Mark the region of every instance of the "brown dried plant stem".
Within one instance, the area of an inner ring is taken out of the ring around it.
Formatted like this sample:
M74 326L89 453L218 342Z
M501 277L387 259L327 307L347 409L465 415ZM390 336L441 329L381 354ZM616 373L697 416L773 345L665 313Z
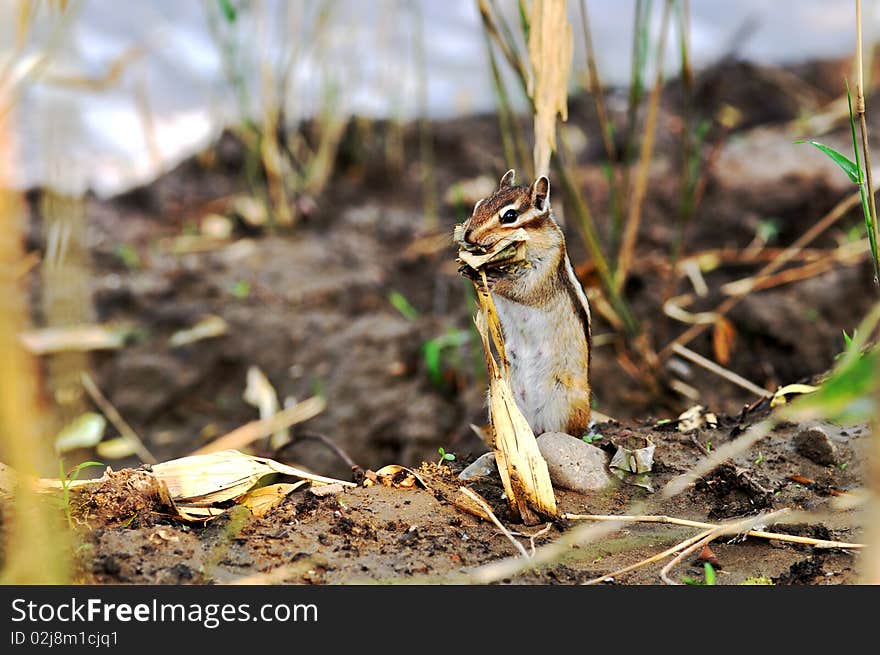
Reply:
M609 163L617 161L618 157L617 150L612 138L611 127L606 108L592 40L588 13L585 0L580 0L580 7L582 27L585 45L588 73L589 89L594 101L603 143ZM614 190L616 187L615 178L613 174L610 178Z
M87 393L95 404L107 418L120 434L124 438L129 442L134 451L143 462L149 464L155 464L159 462L147 448L135 431L124 419L118 411L104 395L88 373L82 372L81 381Z
M36 493L27 480L50 468L51 457L47 441L43 439L44 426L38 409L37 364L21 345L19 335L27 323L27 305L22 283L18 275L24 256L22 245L24 241L23 229L27 216L19 195L8 188L14 157L7 115L0 115L0 226L3 236L0 240L0 459L12 467L18 477L11 508L4 507L3 557L0 584L61 584L67 580L68 546L66 532L58 521L58 511L38 499ZM0 107L4 106L4 98L0 95Z
M791 245L763 267L754 277L759 279L774 273L787 263L798 256L801 251L821 234L839 220L860 203L860 195L857 191L841 201ZM664 347L658 354L659 359L663 361L673 354L675 345L686 345L705 331L712 324L700 323L692 326ZM725 315L755 288L743 288L737 295L729 297L721 303L711 312L720 316Z
M529 558L529 554L522 545L516 540L511 532L502 524L486 501L478 494L466 486L462 486L459 491L478 504L489 519L515 547L522 557Z
M566 513L561 517L567 520L577 520L603 522L617 522L621 521L645 523L659 523L712 530L727 529L725 525L679 518L662 515L594 515L572 514ZM778 533L760 530L750 530L744 533L747 536L810 546L821 549L863 549L867 546L861 543L843 542L832 540L825 540L782 533ZM783 512L788 510L779 510Z
M655 82L650 97L641 147L639 165L636 176L618 255L614 286L619 292L623 287L634 257L635 244L641 219L642 205L647 189L648 175L653 153L660 99L663 83L663 62L673 0L666 0L663 13L655 60L657 68Z

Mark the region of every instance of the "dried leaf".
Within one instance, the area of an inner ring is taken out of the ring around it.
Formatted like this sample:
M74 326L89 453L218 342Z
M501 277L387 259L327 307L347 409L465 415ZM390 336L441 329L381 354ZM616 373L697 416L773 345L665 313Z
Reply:
M634 448L624 445L619 445L609 465L611 472L617 477L628 484L642 487L653 493L653 489L649 474L652 470L655 445L647 436L644 440L645 446Z
M409 488L417 484L420 487L424 489L430 489L420 476L411 469L395 464L391 464L383 467L375 472L376 480L385 486L399 488Z
M721 364L726 366L729 362L737 334L736 330L731 321L724 317L719 315L714 324L713 333L713 348L716 360Z
M295 490L304 485L308 481L302 480L295 483L279 483L258 488L248 492L242 496L237 500L238 504L242 505L248 508L254 516L259 517L263 516L282 503L287 496Z
M529 235L522 227L503 237L493 244L488 250L465 242L458 229L454 232L454 237L460 247L458 260L476 270L490 263L496 264L501 263L510 263L522 261L525 257L525 244L529 239Z
M246 387L242 397L245 401L258 409L261 420L266 420L277 414L279 406L277 393L268 379L258 366L250 366L247 372ZM270 446L272 450L277 450L290 441L289 433L286 428L275 431L270 440Z
M705 408L701 405L695 405L684 412L677 418L677 429L682 432L687 432L701 428L704 426L715 429L719 423L714 413L705 411Z
M701 564L708 562L716 570L723 568L719 562L716 556L707 543L705 544L698 555L696 561L697 564Z
M562 121L567 120L567 99L568 83L573 50L573 36L567 17L565 0L534 0L531 7L528 49L532 72L527 90L534 103L534 133L535 137L534 160L536 175L547 174L551 154L556 148L556 114L560 115Z
M778 389L775 393L770 402L770 406L774 407L785 404L787 401L787 395L799 395L812 393L819 390L820 387L804 384L789 384Z
M106 426L106 420L100 413L88 412L79 416L61 430L58 434L55 441L55 448L58 453L68 452L80 448L90 448L101 442Z
M317 497L324 497L338 494L344 492L344 487L337 483L324 485L314 485L309 489L308 493Z
M250 422L218 438L195 451L194 455L201 455L226 450L244 448L255 441L278 431L291 425L305 421L319 414L326 407L326 401L319 396L314 396L298 403L292 407L286 408L271 417Z
M228 325L225 320L218 316L210 315L201 320L192 327L187 329L176 332L169 338L169 344L172 348L176 348L203 340L224 335L228 332Z
M135 454L138 451L137 444L127 437L118 437L102 441L96 445L96 454L101 458L105 460L112 460L125 458Z
M74 351L111 350L123 348L127 338L133 331L133 326L125 324L104 325L92 324L85 324L71 326L44 328L27 331L20 334L20 339L27 350L36 355L40 355Z
M329 484L336 483L345 486L356 486L352 483L317 475L268 459L249 456L234 450L229 450L203 455L195 455L153 465L152 473L166 488L170 501L184 520L202 520L220 515L226 510L219 505L238 499L263 483L265 478L278 473Z

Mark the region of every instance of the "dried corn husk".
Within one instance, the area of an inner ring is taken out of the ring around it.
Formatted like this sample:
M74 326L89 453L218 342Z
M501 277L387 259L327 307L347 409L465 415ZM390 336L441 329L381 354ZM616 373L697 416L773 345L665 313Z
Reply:
M288 475L323 483L340 483L348 487L355 484L321 476L265 458L250 456L234 450L227 450L208 454L189 456L154 465L152 471L159 481L166 485L170 498L181 514L207 515L214 516L219 504L239 498L259 486L264 477L279 474Z
M532 72L528 86L528 92L534 103L534 160L536 175L547 175L551 154L556 148L556 115L560 115L562 121L567 121L567 90L573 50L573 35L568 20L565 0L534 0L531 7L528 49Z
M540 521L539 515L553 516L557 514L556 502L546 462L541 455L531 428L516 404L508 379L508 365L498 315L490 294L486 288L484 274L484 285L477 293L481 311L477 316L476 322L483 344L489 375L489 391L492 443L499 471L511 509L519 514L525 524L534 525ZM492 345L497 352L500 365L492 353Z
M525 260L525 249L529 236L525 229L520 228L500 239L488 249L465 242L463 235L463 226L458 225L454 233L454 239L460 248L458 256L458 261L467 265L476 270L490 263L495 264L519 262Z
M145 478L164 504L172 506L181 518L191 521L203 521L221 515L233 505L242 504L259 516L278 504L288 494L307 482L322 484L336 484L346 487L355 487L354 483L321 476L269 459L250 456L233 449L201 455L193 455L153 465L150 470L127 471ZM35 479L35 486L38 490L49 491L66 488L87 488L103 484L121 473L113 473L109 468L101 478L88 480L74 480L64 483L56 479ZM302 478L297 482L265 485L270 476L281 475ZM0 465L0 494L12 484L7 470Z

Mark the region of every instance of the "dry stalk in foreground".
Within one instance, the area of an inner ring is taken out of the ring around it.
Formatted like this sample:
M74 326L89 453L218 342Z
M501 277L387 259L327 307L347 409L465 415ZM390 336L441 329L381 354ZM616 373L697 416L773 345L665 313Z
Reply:
M500 521L496 516L486 501L478 494L467 487L461 487L460 491L469 498L478 504L488 518L508 539L520 553L523 557L528 558L529 556L524 547L514 538L512 534Z
M489 397L492 446L503 485L512 510L519 515L528 526L539 522L539 515L556 516L557 508L547 465L540 452L533 432L516 404L508 379L508 366L499 319L483 272L483 286L477 285L477 296L480 310L476 319L477 328L482 341L489 379ZM492 352L493 345L498 355L500 366Z

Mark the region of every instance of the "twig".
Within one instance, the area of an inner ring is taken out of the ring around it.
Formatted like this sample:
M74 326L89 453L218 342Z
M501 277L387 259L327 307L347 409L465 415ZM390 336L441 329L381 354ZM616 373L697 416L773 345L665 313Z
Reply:
M674 344L673 351L678 355L694 363L742 388L761 397L772 397L772 393L762 388L741 376L704 357L682 345Z
M147 448L141 439L99 389L88 373L82 372L81 379L83 386L95 404L113 425L123 438L129 442L142 462L155 465L158 461Z
M196 450L192 454L197 455L210 453L228 449L240 449L260 439L292 425L312 418L324 410L326 404L324 399L318 396L314 396L281 411L268 418L252 421L207 444Z
M623 287L633 259L635 245L641 218L642 205L647 189L648 173L653 153L660 99L663 83L663 60L672 4L672 0L666 0L661 25L661 29L655 59L657 68L655 83L649 101L644 133L641 145L639 167L637 173L620 246L615 274L615 290L620 291Z
M719 287L723 294L734 296L742 295L751 291L763 290L793 282L813 278L832 269L836 263L854 264L863 260L871 252L866 248L868 240L862 239L857 242L843 246L834 250L830 255L796 268L791 268L775 274L749 277L727 283Z
M736 524L721 524L683 519L662 515L601 515L569 514L562 514L562 519L602 522L625 522L670 524L712 530L729 527ZM864 549L866 544L825 540L782 533L777 533L760 530L748 530L744 536L808 545L820 549ZM784 509L775 512L771 515L765 515L761 518L767 521L769 516L777 519L788 514L788 510ZM603 579L610 576L606 575Z
M861 201L860 193L856 192L841 201L790 246L783 251L757 273L755 277L762 277L775 272L799 254L802 249L844 216ZM706 330L709 324L698 324L692 326L664 347L658 354L659 360L665 360L673 353L675 344L686 345ZM740 302L751 290L726 299L712 312L719 315L724 315Z
M528 538L530 542L530 556L534 556L535 550L535 539L538 537L548 533L553 524L548 522L545 527L533 534L524 533L518 532L511 532L512 535L522 537Z
M463 493L472 500L476 502L487 515L492 522L509 540L513 544L523 557L527 559L531 557L522 545L514 537L511 533L498 519L488 504L481 496L465 486L459 488Z
M702 539L714 531L710 529L700 533L681 542L662 552L625 567L604 575L587 581L582 584L587 585L591 585L599 583L611 578L615 578L621 575L664 559L678 551L682 548L686 548L696 542Z
M348 466L354 471L361 468L348 454L348 453L326 435L315 432L299 432L294 435L292 440L281 447L279 453L301 441L308 440L315 440L325 445Z
M719 536L717 532L713 530L697 542L692 544L679 553L676 557L661 569L660 575L661 579L665 584L677 586L681 584L668 577L668 573L672 570L672 568L690 554L703 547Z

